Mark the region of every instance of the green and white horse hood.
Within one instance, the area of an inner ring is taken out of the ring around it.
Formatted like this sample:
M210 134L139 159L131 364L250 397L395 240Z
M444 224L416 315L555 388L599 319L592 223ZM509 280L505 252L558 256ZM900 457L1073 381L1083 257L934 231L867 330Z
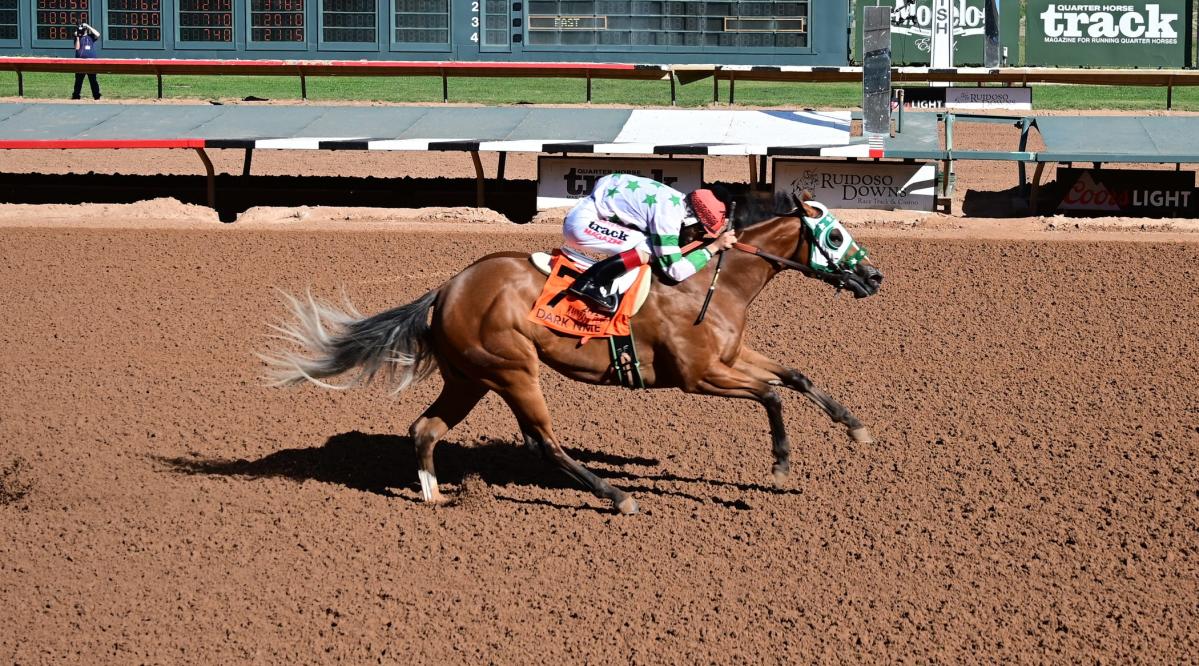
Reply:
M810 217L805 214L802 204L799 209L801 219L811 233L813 241L810 248L809 265L815 270L827 273L835 273L844 270L853 271L868 255L866 249L857 243L839 219L823 204L813 200L807 200L802 202L818 211L818 216Z

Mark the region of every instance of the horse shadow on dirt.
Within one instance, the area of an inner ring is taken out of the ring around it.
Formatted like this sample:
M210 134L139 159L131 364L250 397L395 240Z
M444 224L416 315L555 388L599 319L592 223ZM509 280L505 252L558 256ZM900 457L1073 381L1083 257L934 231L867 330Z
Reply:
M397 494L397 488L419 488L416 475L417 462L412 439L407 436L365 433L354 431L331 436L322 446L281 450L255 460L197 457L151 457L178 474L258 478L284 478L295 481L317 481L413 502L419 501L414 496ZM460 485L467 476L477 476L490 486L527 486L545 489L579 489L578 485L549 462L530 452L522 445L503 440L485 439L470 445L450 440L439 441L435 454L438 477L443 484ZM756 484L739 483L662 473L632 471L628 468L654 468L662 465L658 459L568 448L567 453L602 476L618 483L627 491L646 495L673 496L701 503L714 503L731 508L750 509L741 499L706 498L679 490L660 487L659 482L706 485L739 490L775 493L797 493L801 491ZM496 495L501 500L575 509L579 508L545 501L511 498Z

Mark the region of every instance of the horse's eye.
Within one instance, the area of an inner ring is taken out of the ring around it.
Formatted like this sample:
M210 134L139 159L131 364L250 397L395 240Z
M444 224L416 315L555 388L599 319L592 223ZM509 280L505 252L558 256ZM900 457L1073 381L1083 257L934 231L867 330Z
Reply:
M837 249L844 243L844 236L840 229L833 228L829 233L827 237L827 242L831 249Z

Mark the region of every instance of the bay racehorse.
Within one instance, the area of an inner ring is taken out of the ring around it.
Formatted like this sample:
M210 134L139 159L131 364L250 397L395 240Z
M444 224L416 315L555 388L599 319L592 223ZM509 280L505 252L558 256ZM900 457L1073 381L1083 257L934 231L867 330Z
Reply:
M310 297L303 300L287 296L296 321L274 327L280 337L305 349L302 353L275 350L262 354L272 383L283 386L307 380L329 388L349 388L381 375L399 391L438 370L444 382L440 395L410 427L418 460L418 475L426 502L443 503L434 469L434 445L492 390L499 394L515 415L527 447L546 456L597 496L609 499L620 513L633 514L639 509L633 497L586 469L562 450L539 384L540 361L573 380L608 385L617 381L604 343L579 344L579 339L552 331L526 318L546 279L523 253L497 253L482 258L414 302L365 318ZM818 405L857 442L872 442L870 432L847 409L803 375L747 347L743 341L748 308L766 284L783 269L796 270L863 297L876 293L883 277L837 220L805 195L788 199L789 213L760 216L750 201L737 207L733 221L739 242L723 261L718 288L701 325L695 323L717 262L687 281L672 285L656 277L645 303L633 321L644 383L648 388L679 388L686 392L751 400L763 405L769 419L776 484L788 475L790 450L777 386L797 390ZM358 373L347 384L335 385L323 380L358 368Z

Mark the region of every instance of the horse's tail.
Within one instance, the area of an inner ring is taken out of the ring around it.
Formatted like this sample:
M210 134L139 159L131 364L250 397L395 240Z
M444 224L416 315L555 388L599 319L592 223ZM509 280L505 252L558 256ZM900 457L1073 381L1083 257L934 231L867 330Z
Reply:
M309 295L303 300L282 292L295 321L271 327L279 334L273 337L301 346L302 353L269 351L258 355L267 365L267 380L273 386L287 386L306 380L327 388L345 389L366 384L381 372L396 392L427 377L436 367L434 352L429 342L428 316L438 293L436 288L411 303L368 317L362 316L348 301L344 310ZM344 373L358 367L360 372L344 385L327 384L323 379Z

